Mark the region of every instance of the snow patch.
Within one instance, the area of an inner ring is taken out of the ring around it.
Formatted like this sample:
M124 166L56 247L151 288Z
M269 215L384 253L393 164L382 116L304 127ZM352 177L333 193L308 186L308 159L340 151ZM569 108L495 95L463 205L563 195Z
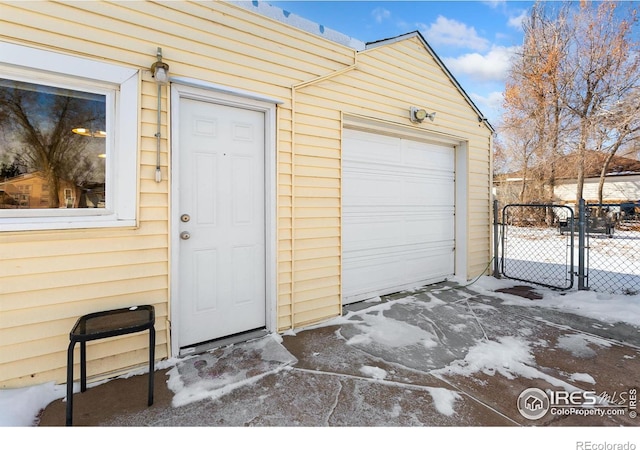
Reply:
M590 344L602 347L609 347L612 345L608 341L595 337L582 334L573 334L569 335L563 335L558 338L558 347L563 350L570 352L574 357L587 358L595 356L596 352L590 346Z
M442 370L452 374L456 374L466 376L479 372L481 372L491 376L498 372L506 378L512 380L518 375L526 376L531 374L529 365L535 365L534 357L530 352L528 343L516 337L507 336L499 339L499 341L484 340L471 348L463 360L458 360Z
M519 376L529 379L542 379L555 386L559 386L570 392L579 390L574 386L547 374L536 367L535 359L530 350L530 344L518 337L507 336L501 337L498 341L486 340L480 342L470 349L464 359L454 361L447 367L433 371L434 374L470 376L476 373L481 372L487 375L493 376L497 373L510 380L514 379Z
M388 373L383 369L376 367L368 366L364 366L360 368L360 372L369 377L380 380L384 380L386 378Z
M571 381L582 382L590 383L595 385L596 383L595 379L590 375L585 373L574 373L569 378Z
M443 388L430 387L426 389L434 401L434 405L437 411L442 414L447 416L451 416L455 414L454 406L457 400L461 399L461 396L456 392Z
M43 384L24 388L12 389L4 389L0 391L0 426L34 426L40 411L53 401L62 398L66 396L66 385L57 385L53 382Z
M420 343L428 348L434 347L438 345L436 336L416 326L390 318L384 316L381 311L376 314L366 314L362 316L363 322L351 322L352 325L361 332L348 340L347 344L351 345L366 344L374 342L386 347L396 348L400 347L404 347Z

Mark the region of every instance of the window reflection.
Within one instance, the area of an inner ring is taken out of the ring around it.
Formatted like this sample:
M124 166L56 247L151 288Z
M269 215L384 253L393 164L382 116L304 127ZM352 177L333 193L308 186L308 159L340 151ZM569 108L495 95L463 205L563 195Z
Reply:
M106 95L0 78L0 209L91 208L105 208L106 157L107 153Z

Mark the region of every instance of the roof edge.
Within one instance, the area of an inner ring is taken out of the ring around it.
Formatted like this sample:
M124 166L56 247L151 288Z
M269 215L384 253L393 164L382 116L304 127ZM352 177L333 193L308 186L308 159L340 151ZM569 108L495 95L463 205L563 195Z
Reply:
M399 42L417 37L422 43L440 67L442 69L478 116L478 121L485 124L492 133L496 133L494 127L490 124L488 120L447 67L420 32L417 30L394 37L366 43L365 46L365 50L373 49L374 48Z
M272 5L265 1L259 0L227 0L227 3L237 6L246 10L252 11L261 15L293 27L297 29L326 39L333 42L353 49L359 51L365 49L365 43L342 33L310 20L296 14Z

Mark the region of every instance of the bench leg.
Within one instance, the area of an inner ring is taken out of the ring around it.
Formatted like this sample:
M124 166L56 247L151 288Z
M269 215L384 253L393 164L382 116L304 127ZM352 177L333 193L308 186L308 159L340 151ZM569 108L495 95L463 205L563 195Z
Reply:
M148 402L148 406L152 406L154 399L154 380L155 358L155 329L152 325L149 331L149 383Z
M86 376L87 378L86 369L86 342L82 341L80 344L80 367L81 375L80 373L81 381L81 392L85 392L87 388L86 387Z
M73 363L74 357L73 357L75 342L71 341L68 348L67 361L67 375L66 390L67 388L66 399L67 402L66 407L66 426L72 426L73 408Z

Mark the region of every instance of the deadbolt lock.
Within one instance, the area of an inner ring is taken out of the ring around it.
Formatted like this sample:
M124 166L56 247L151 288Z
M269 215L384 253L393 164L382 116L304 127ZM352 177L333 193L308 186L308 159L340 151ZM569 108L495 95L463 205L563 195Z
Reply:
M185 223L190 221L190 215L186 214L183 214L180 219L181 219L181 221Z

